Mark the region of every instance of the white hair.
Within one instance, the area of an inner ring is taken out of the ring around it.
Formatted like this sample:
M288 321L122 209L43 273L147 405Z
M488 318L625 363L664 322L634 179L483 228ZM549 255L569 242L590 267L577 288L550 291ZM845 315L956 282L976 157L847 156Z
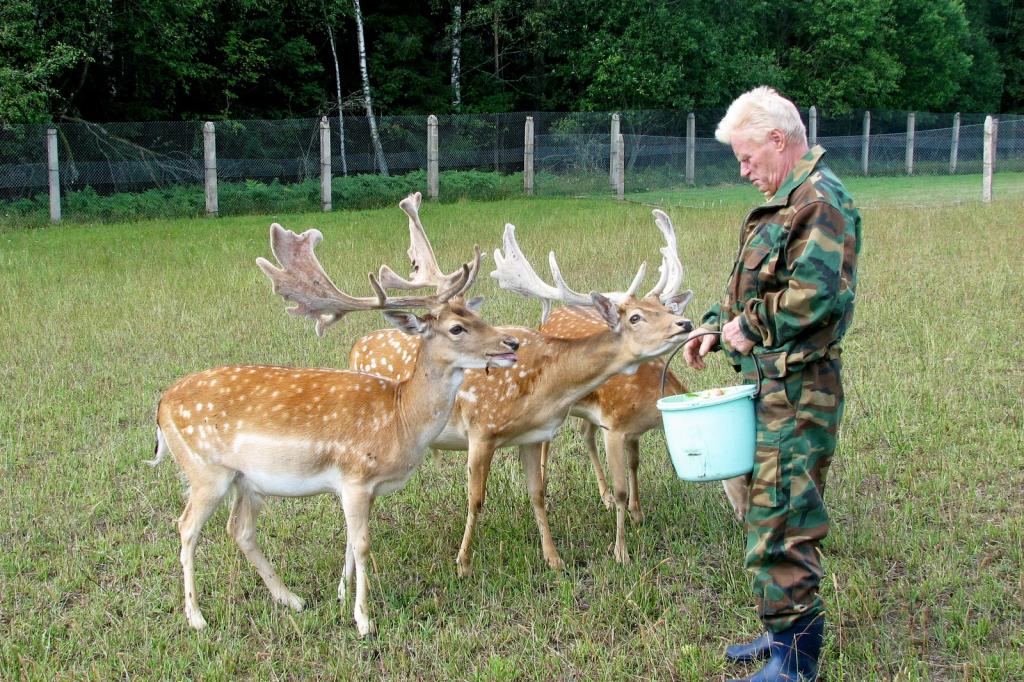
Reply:
M771 130L776 129L780 130L790 142L806 142L806 129L800 117L799 111L791 101L779 95L777 91L767 86L760 86L741 95L734 100L717 126L715 136L718 141L724 144L730 144L733 134L743 132L747 134L756 142L764 142Z

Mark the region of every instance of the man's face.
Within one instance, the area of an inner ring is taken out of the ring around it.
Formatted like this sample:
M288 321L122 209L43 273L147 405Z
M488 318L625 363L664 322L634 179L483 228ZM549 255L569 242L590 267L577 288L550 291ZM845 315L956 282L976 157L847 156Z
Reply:
M774 195L793 166L786 151L787 144L784 135L778 130L772 130L762 142L756 141L747 131L734 131L731 137L731 147L740 165L741 176L747 179L768 198Z

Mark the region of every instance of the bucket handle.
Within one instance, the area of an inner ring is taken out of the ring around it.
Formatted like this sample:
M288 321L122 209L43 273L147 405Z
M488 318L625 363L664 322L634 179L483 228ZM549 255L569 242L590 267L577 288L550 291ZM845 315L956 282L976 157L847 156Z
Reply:
M721 336L721 332L717 331L704 331L694 334L690 334L684 342L678 346L672 352L667 359L661 375L660 392L661 397L665 396L664 390L670 365L672 360L681 348L692 339L708 335L714 335ZM756 389L751 398L756 399L760 393L763 377L760 366L755 357L754 364L758 379Z

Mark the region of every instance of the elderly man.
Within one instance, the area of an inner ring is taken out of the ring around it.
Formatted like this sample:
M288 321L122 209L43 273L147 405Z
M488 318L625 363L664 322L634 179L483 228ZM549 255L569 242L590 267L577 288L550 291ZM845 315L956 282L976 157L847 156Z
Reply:
M770 88L759 87L736 98L717 128L716 139L732 147L742 174L766 196L766 202L749 213L741 227L738 254L722 301L709 309L697 330L721 333L692 338L684 345L684 358L691 367L702 370L706 353L720 348L749 382L762 382L756 404L756 452L753 472L747 482L744 522L747 535L745 566L751 574L758 612L767 633L748 644L729 646L725 656L732 661L768 660L763 669L747 680L816 680L824 630L824 607L818 592L823 573L819 545L830 527L822 496L844 406L839 345L852 319L861 228L859 215L842 183L821 163L822 147L808 148L805 129L795 105Z

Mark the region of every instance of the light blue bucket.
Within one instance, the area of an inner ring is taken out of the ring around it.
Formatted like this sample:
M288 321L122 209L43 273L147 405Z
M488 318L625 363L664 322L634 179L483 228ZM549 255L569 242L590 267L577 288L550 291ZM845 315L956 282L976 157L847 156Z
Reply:
M721 480L752 472L755 447L754 397L757 387L753 384L742 385L681 394L662 398L656 404L662 414L667 444L673 465L680 479L697 482Z

